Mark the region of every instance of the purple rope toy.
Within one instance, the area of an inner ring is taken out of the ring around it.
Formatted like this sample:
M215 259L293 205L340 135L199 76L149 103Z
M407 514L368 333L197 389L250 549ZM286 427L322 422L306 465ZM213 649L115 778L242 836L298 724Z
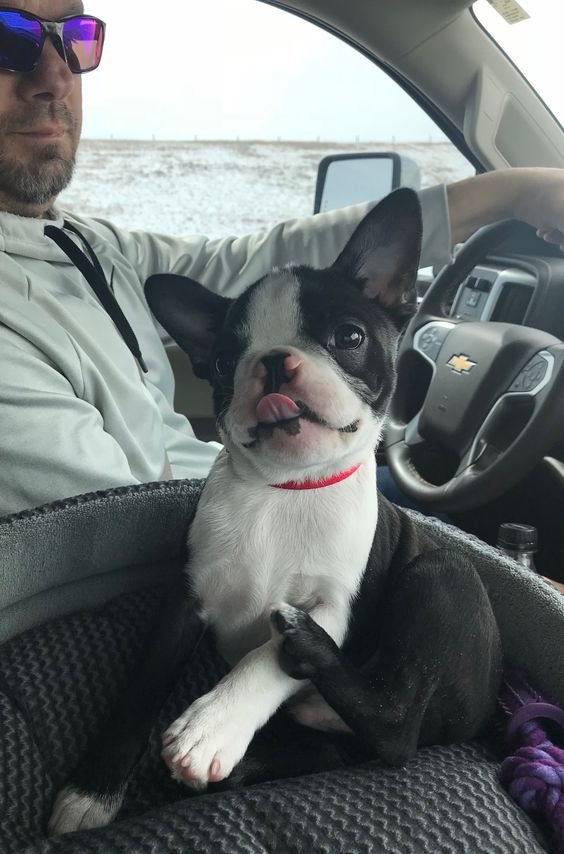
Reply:
M533 817L544 818L551 830L558 854L564 854L564 749L551 743L540 722L543 718L558 723L564 736L564 709L546 701L520 675L512 674L504 679L498 701L499 706L508 718L507 737L510 753L501 764L500 781L517 804Z

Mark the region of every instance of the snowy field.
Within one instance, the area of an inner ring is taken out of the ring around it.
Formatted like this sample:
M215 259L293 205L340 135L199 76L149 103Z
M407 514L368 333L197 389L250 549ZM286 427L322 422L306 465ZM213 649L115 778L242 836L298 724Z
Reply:
M449 143L354 144L332 143L248 142L231 141L221 142L100 141L82 140L73 184L60 198L64 206L78 213L104 217L121 226L177 235L200 233L214 237L243 234L267 228L283 220L312 212L318 162L329 153L394 150L416 160L421 170L422 186L464 178L474 173L468 163Z

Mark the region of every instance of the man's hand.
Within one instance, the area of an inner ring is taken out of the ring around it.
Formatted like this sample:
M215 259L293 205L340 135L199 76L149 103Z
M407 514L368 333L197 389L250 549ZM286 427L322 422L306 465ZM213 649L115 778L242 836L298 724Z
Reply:
M564 170L558 169L530 169L511 170L505 174L510 175L512 170L521 174L517 176L517 184L510 192L510 196L513 200L512 207L514 216L526 222L536 228L539 237L564 249ZM524 182L522 188L518 186L520 182Z
M547 242L553 244L558 245L560 249L564 252L564 232L557 229L537 229L538 236Z

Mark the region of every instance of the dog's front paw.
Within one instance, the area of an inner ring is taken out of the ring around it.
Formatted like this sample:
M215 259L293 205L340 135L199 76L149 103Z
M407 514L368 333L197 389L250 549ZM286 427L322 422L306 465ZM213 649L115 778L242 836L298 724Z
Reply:
M294 679L311 679L321 670L338 663L338 648L330 636L305 612L286 604L273 608L270 616L274 632L280 636L279 651L279 663L282 670Z
M173 778L197 790L205 789L209 782L217 783L225 779L244 755L254 733L248 709L238 709L230 706L228 696L223 696L221 690L215 689L194 702L163 734L163 747L162 756L172 773Z
M122 796L103 797L89 793L81 792L69 786L61 790L57 796L48 826L48 835L53 836L83 830L98 828L107 825L115 818L122 804Z

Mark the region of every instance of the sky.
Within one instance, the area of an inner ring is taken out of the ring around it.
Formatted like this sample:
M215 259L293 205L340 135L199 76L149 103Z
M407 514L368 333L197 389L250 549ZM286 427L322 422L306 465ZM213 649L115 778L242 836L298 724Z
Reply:
M84 136L88 138L197 139L279 139L348 141L439 140L444 138L427 116L383 73L353 49L308 22L254 0L147 0L86 0L86 9L107 22L107 36L101 68L84 76L85 117ZM367 110L366 92L378 91L378 113ZM510 27L494 12L495 23L505 31L528 27L530 21ZM534 6L557 4L561 14L564 0L522 0ZM532 50L530 35L524 34L519 49L523 53ZM546 75L549 85L561 87Z
M107 22L107 36L101 68L84 77L86 137L201 139L251 139L374 140L443 138L425 114L378 69L357 52L315 26L292 15L253 0L165 0L166 14L158 15L159 4L152 1L86 0L86 8ZM376 117L368 114L364 93L377 84L381 109Z

